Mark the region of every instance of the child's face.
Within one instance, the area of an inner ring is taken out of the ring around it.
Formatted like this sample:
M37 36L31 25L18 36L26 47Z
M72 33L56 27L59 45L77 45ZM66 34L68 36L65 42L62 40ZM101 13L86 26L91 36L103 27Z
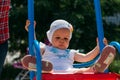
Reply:
M69 45L70 37L70 31L69 30L65 28L61 28L61 29L56 30L53 35L52 40L52 46L60 49L67 49Z

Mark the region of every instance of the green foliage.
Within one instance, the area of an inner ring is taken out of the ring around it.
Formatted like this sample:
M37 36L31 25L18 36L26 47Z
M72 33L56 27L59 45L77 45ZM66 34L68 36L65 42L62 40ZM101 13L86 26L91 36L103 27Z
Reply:
M109 67L109 69L111 72L115 72L120 74L120 54L117 53L115 59Z

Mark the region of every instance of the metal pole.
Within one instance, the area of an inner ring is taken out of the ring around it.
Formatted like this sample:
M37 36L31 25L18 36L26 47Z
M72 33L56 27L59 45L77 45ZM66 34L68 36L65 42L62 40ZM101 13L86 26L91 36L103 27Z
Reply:
M28 29L29 30L28 35L29 49L29 54L33 56L34 56L33 49L34 33L34 0L28 0L28 20L30 20L30 25ZM32 71L30 71L30 79L33 80L35 73Z
M104 43L103 42L104 36L103 25L102 20L101 9L100 4L100 0L94 0L95 11L96 15L96 20L97 22L96 21L97 25L98 38L99 42L100 52L101 54L103 47L104 49Z
M94 0L95 10L96 15L96 19L97 23L96 21L97 25L97 30L99 43L100 51L101 54L104 47L105 46L103 42L104 36L103 26L102 19L101 11L100 0ZM103 72L107 72L106 73L110 71L107 69Z

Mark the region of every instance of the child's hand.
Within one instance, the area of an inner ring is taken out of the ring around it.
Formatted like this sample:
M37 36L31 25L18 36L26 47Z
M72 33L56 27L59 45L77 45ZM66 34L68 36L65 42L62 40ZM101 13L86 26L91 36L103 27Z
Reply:
M28 20L26 20L25 30L28 31L28 28L30 24L30 21ZM34 21L34 29L36 25L36 21Z
M103 42L105 46L108 45L108 42L106 38L105 39L104 37Z
M30 25L30 21L28 20L26 20L25 30L28 31L28 26Z
M106 38L105 39L104 37L103 42L105 46L108 45L108 42ZM96 38L97 45L99 45L98 38Z

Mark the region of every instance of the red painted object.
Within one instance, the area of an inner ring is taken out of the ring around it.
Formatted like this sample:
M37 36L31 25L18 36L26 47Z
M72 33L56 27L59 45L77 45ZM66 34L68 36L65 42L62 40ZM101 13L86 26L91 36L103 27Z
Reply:
M120 74L114 73L106 73L92 74L48 74L44 73L46 74L42 74L42 80L120 80ZM35 78L34 80L36 80Z

